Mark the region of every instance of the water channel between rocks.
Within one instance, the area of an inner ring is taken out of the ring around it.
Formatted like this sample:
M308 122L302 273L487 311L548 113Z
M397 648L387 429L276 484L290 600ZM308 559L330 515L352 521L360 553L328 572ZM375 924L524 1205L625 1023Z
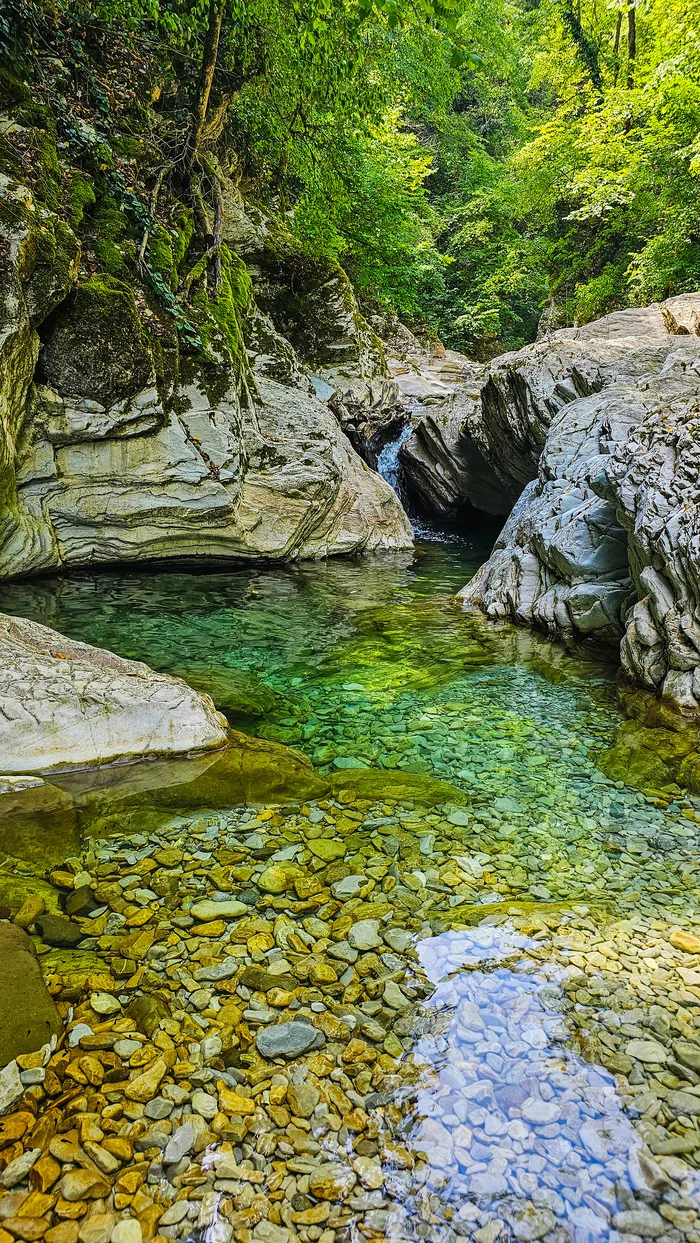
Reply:
M416 553L241 572L105 572L5 585L2 608L190 679L211 693L236 728L303 750L332 785L325 796L230 805L223 794L198 808L187 771L141 765L112 788L104 774L92 789L56 780L77 814L59 841L52 839L51 815L22 821L0 814L3 885L32 887L48 861L87 870L105 901L82 922L84 937L73 958L110 972L120 1009L107 1017L119 1039L102 1044L133 1068L151 1064L124 1010L139 987L167 998L171 1015L161 1027L178 1054L151 1093L125 1092L114 1066L101 1088L114 1132L135 1149L141 1189L121 1192L117 1210L143 1218L145 1237L203 1235L208 1243L369 1240L539 1239L700 1241L700 953L674 929L700 933L697 879L699 802L678 790L640 791L607 780L595 765L620 722L610 665L577 657L524 632L465 616L450 599L488 553L486 539L419 542ZM264 1036L290 1015L316 1031L314 1046L272 1054ZM71 953L40 948L45 971L70 978ZM405 773L425 778L425 798L395 786ZM83 1007L74 1016L94 1028L106 1018ZM460 791L453 799L430 790L434 777ZM243 916L215 918L235 898ZM370 774L386 769L386 792Z

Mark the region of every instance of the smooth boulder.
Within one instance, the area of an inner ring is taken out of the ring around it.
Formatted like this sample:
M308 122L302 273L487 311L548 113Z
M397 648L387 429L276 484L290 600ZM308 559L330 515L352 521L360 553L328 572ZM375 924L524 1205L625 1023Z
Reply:
M45 772L157 755L173 755L222 747L227 740L227 724L207 696L200 695L178 679L155 673L142 663L124 660L113 654L70 639L36 623L0 614L0 771L8 774Z
M16 925L2 922L0 928L0 1066L5 1066L19 1055L36 1052L53 1037L62 1033L62 1023L54 1002L47 989L31 940L25 931Z

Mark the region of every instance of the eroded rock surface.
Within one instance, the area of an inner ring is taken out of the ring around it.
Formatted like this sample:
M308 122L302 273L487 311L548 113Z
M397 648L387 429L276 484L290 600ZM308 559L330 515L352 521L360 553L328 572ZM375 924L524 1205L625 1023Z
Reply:
M685 711L700 711L700 583L698 577L698 396L700 392L700 341L696 334L700 295L685 295L639 311L618 313L583 329L559 334L498 363L487 384L488 396L481 417L498 408L501 428L512 428L508 454L501 452L491 426L491 443L482 442L497 472L515 482L513 450L526 444L528 429L535 447L548 410L553 415L536 477L524 488L489 560L460 595L493 617L507 617L557 633L620 639L623 668L635 682L660 693ZM519 470L525 476L533 458L522 452Z
M105 763L118 759L174 754L222 747L227 740L227 724L208 696L200 695L178 679L152 672L147 666L72 640L36 623L0 614L0 771L9 774L40 772Z
M37 207L26 187L3 188L10 208L4 227L14 262L6 280L0 320L0 383L3 393L0 420L0 577L78 565L194 556L281 560L411 546L412 532L394 491L359 459L327 405L315 396L294 349L250 295L250 281L241 260L231 255L227 269L231 300L228 337L202 322L210 356L183 357L173 325L155 314L132 286L107 274L76 279L80 246L70 228ZM379 342L365 323L368 355L361 353L361 317L354 303L355 344L345 361L359 373L381 362ZM54 228L55 280L49 290L35 244L37 229ZM251 341L246 355L242 333Z

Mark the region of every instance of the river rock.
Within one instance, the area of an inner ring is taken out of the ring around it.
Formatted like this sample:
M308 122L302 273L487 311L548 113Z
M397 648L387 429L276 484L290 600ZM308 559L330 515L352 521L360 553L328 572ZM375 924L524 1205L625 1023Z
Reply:
M207 900L196 903L191 907L189 913L196 919L205 922L210 920L229 919L236 919L248 913L249 909L245 904L233 899L220 902Z
M78 924L60 915L44 914L34 921L42 939L46 944L61 948L73 948L83 939L84 935Z
M0 614L0 770L10 773L35 772L157 754L170 754L223 746L228 726L208 698L196 694L183 682L153 672L139 662L128 661L84 643L74 642L37 623Z
M189 1124L184 1124L176 1129L164 1149L163 1160L166 1164L175 1164L191 1151L195 1138L193 1126Z
M128 1005L127 1014L133 1021L138 1030L148 1037L152 1036L161 1022L169 1017L170 1013L167 1003L160 997L152 994L144 993L132 1000Z
M696 954L700 953L700 937L683 929L677 928L672 930L669 936L669 941L671 945L688 953L692 954Z
M320 1166L309 1175L309 1190L312 1195L321 1200L336 1201L345 1199L351 1192L357 1181L357 1176L351 1167L330 1162Z
M288 1023L275 1024L259 1031L256 1037L256 1047L261 1056L270 1059L280 1057L291 1059L321 1046L324 1042L323 1033L309 1024L300 1020L294 1020Z
M652 1238L655 1238L665 1233L667 1227L662 1217L651 1208L641 1207L615 1213L612 1220L614 1228L622 1233Z
M44 913L46 909L45 901L40 895L30 895L24 901L19 910L14 917L14 923L24 930L28 929L35 923L36 919Z
M31 940L23 930L15 925L0 922L0 995L3 1015L0 1027L0 1065L10 1064L17 1055L38 1051L50 1040L52 1035L61 1035L62 1023L54 1002L47 989Z
M635 1039L628 1043L625 1049L626 1056L643 1062L654 1063L665 1063L668 1059L668 1052L664 1046L657 1041L641 1039Z
M379 920L367 919L353 924L348 933L348 941L352 948L362 952L374 949L382 944L382 938L379 934Z
M156 1094L159 1086L167 1070L166 1062L160 1057L143 1073L132 1079L126 1089L126 1095L131 1100L144 1103L152 1099Z

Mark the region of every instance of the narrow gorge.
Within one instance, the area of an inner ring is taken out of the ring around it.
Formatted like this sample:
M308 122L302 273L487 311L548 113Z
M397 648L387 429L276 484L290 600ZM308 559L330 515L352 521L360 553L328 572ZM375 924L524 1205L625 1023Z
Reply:
M0 1243L700 1243L700 262L697 257L698 14L675 4L610 8L465 0L233 3L8 0L0 12Z

